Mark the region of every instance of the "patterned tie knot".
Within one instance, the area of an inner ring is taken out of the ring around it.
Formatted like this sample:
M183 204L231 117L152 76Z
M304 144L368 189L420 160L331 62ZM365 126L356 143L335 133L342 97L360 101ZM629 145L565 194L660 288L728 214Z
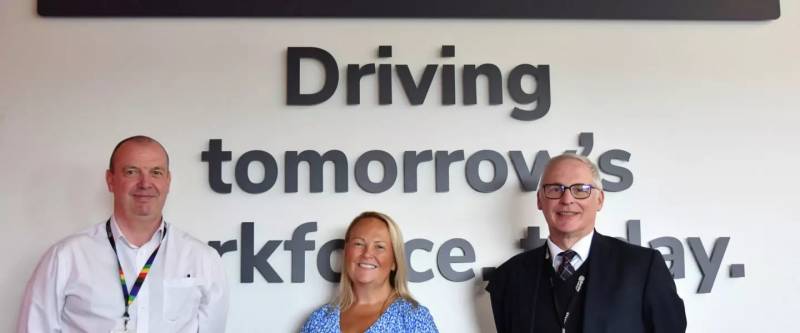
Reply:
M577 255L576 251L568 250L558 254L559 257L561 257L561 262L557 270L557 275L564 281L566 280L576 272L570 261Z
M567 250L565 251L560 253L559 256L562 257L562 260L567 260L565 261L570 262L577 254L575 251L571 250Z

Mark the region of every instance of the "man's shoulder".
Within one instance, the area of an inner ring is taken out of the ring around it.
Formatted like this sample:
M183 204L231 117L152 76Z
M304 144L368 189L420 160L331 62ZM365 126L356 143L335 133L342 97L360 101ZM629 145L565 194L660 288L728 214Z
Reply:
M77 246L81 246L96 243L100 240L106 239L105 234L101 232L105 222L103 222L85 228L77 232L75 232L61 239L53 244L52 248L61 250L73 248Z
M515 285L523 281L530 281L537 275L542 265L536 262L540 263L544 259L545 245L534 249L517 254L507 260L502 264L485 276L489 282L485 288L493 295L498 294L503 294L508 285Z
M515 274L522 270L536 270L539 266L535 264L539 259L543 259L545 251L546 245L545 245L517 254L507 260L494 271L507 274Z
M194 252L199 252L206 256L219 256L214 249L209 246L209 245L177 227L174 224L170 223L167 228L168 237L174 241L173 246Z
M57 262L64 264L68 264L77 258L84 257L88 254L96 255L98 251L102 251L105 245L110 252L111 249L107 242L105 235L100 236L99 232L102 225L97 224L84 229L69 235L61 239L49 246L40 259L40 264L46 265Z
M167 227L167 232L169 236L179 240L182 242L186 242L185 246L192 246L205 245L201 241L187 232L181 229L173 223L170 223Z
M608 253L621 257L623 257L627 260L650 260L658 251L650 248L628 243L628 242L617 238L596 233L594 237L598 237L599 244L609 249Z

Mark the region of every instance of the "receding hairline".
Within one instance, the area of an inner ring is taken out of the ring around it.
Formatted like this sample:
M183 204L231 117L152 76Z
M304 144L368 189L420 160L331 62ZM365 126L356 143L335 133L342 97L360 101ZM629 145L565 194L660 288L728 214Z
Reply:
M109 171L113 173L114 171L114 160L118 152L124 144L131 142L131 143L144 144L155 144L159 146L163 152L166 158L166 166L169 170L169 157L168 153L162 144L156 140L150 137L142 135L136 135L124 139L119 142L115 147L112 152L111 156L109 160Z

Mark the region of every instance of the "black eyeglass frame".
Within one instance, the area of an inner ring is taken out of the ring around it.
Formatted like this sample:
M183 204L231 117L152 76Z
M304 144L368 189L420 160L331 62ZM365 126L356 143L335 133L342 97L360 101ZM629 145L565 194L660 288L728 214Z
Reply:
M591 184L582 183L578 183L567 186L562 184L556 183L550 184L544 184L541 189L545 198L554 200L562 198L568 188L573 198L580 200L586 199L591 196L591 190L599 190L597 187ZM552 197L548 196L548 191L545 189L548 187L552 187L554 186L558 186L560 190L560 195L556 197ZM585 186L589 188L589 192L581 192L580 190L582 186L585 190ZM589 194L583 197L583 193L587 193Z

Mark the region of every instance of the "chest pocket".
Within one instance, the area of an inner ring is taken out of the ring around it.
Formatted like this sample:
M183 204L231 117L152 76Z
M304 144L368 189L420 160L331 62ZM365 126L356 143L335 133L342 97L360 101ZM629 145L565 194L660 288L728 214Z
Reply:
M170 322L189 320L197 316L199 307L202 297L201 287L197 278L180 278L176 279L165 279L164 282L163 304L164 318Z

